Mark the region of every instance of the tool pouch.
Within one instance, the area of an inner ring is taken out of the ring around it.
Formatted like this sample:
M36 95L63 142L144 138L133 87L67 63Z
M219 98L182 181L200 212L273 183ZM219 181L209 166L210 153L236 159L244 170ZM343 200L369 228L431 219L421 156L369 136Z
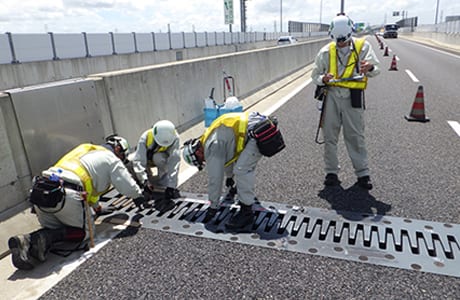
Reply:
M363 90L361 89L350 89L351 102L351 106L354 108L362 108L363 106Z
M260 153L265 156L270 157L281 151L281 150L285 148L285 144L281 133L277 126L277 121L275 117L270 117L260 122L258 122L250 132L249 135L256 140L258 148Z
M326 85L320 86L321 85L316 85L316 88L314 94L314 99L321 101L325 100L326 95L327 91L327 87Z
M64 199L65 195L65 189L60 181L52 181L45 177L36 176L33 180L33 184L30 195L30 202L42 208L54 208Z

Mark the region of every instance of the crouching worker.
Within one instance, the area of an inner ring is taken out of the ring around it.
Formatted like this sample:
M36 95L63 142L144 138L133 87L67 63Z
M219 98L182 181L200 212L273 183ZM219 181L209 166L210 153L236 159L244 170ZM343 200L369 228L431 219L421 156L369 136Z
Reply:
M242 231L254 222L254 214L251 208L255 202L254 188L255 184L255 168L262 155L271 156L282 150L285 146L282 136L277 126L277 122L275 118L265 116L258 113L244 113L227 113L214 120L201 137L196 139L192 139L184 143L183 158L188 164L198 167L200 171L206 165L208 173L208 196L211 203L204 219L205 223L211 220L216 214L220 205L220 200L225 176L227 186L231 186L234 180L236 184L236 191L240 206L239 212L232 217L225 226L231 231Z
M8 244L12 254L12 263L17 269L28 270L33 269L36 264L45 261L47 254L54 244L61 242L71 242L85 244L94 230L93 214L89 210L91 205L97 215L111 213L114 208L101 206L98 201L100 196L111 188L111 184L119 192L125 196L133 198L137 206L144 205L142 191L126 168L124 162L129 151L129 145L124 138L117 136L109 136L104 145L81 144L62 157L55 165L42 172L42 176L35 176L30 196L30 200L33 205L39 222L43 228L29 234L14 236L9 239Z
M155 208L161 211L166 211L174 207L175 203L171 199L176 199L181 197L179 190L177 189L180 160L180 145L179 136L176 131L174 124L167 120L162 120L157 122L140 136L136 150L128 166L130 170L134 175L138 183L143 186L146 198L151 198L154 190L164 191L164 198L155 200ZM151 168L156 168L157 173L155 177Z

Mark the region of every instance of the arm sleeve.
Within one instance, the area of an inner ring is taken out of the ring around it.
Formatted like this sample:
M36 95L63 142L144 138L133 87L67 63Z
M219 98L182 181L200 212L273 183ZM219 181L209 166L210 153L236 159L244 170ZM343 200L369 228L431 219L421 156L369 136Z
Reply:
M144 133L140 138L134 155L133 162L133 169L139 182L144 183L148 178L148 176L146 172L147 164L147 155L146 136Z
M366 41L363 46L363 48L361 52L361 59L368 61L368 62L374 66L374 69L366 74L366 76L371 77L377 76L381 71L380 67L380 63L372 48L370 44Z
M329 58L327 49L328 45L327 45L320 50L315 59L311 77L314 84L319 85L324 85L323 80L322 82L323 77L328 71L328 62Z
M112 164L111 177L111 182L117 191L124 195L128 197L135 198L142 196L142 191L120 159Z

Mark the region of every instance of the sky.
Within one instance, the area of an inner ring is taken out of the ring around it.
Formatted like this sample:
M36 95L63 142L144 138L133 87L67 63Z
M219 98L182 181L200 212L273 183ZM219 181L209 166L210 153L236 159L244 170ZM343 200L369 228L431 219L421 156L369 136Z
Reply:
M18 1L0 0L0 32L23 33L43 33L47 32L62 33L98 33L113 32L120 33L139 32L167 32L168 28L173 32L200 32L229 31L230 27L224 23L224 0L22 0ZM418 16L418 24L435 24L436 10L438 6L438 23L442 22L446 16L460 15L460 1L456 0L293 0L247 0L246 20L247 31L271 32L288 31L288 21L312 22L329 24L332 18L340 11L342 1L344 5L344 10L354 22L362 22L372 25L395 22L401 19L402 12L409 17ZM234 21L232 31L240 31L240 0L233 0ZM400 13L400 17L392 17L395 11Z

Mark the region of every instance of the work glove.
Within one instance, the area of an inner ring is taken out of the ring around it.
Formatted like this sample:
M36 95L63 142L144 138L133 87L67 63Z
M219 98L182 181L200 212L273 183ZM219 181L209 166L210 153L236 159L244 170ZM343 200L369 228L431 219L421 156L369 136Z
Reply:
M224 201L233 201L233 199L237 193L237 189L235 185L235 180L234 182L233 178L227 178L225 184L229 189Z
M172 209L176 206L176 204L173 200L165 198L163 198L155 201L154 206L154 208L160 212L160 213L164 213Z
M210 207L207 210L206 214L203 220L203 223L207 223L212 220L217 213L218 209L214 209Z
M96 208L95 209L96 217L97 217L110 214L114 212L117 209L113 206L103 207L101 205Z
M179 190L174 188L168 187L167 187L164 194L166 199L176 199L181 197Z
M225 186L228 187L233 187L235 184L235 182L232 177L230 177L226 179Z
M140 197L133 199L133 201L135 204L139 209L143 209L143 206L146 201L144 196L140 196Z
M145 180L143 184L143 190L150 193L153 193L154 189L154 186L147 180Z

